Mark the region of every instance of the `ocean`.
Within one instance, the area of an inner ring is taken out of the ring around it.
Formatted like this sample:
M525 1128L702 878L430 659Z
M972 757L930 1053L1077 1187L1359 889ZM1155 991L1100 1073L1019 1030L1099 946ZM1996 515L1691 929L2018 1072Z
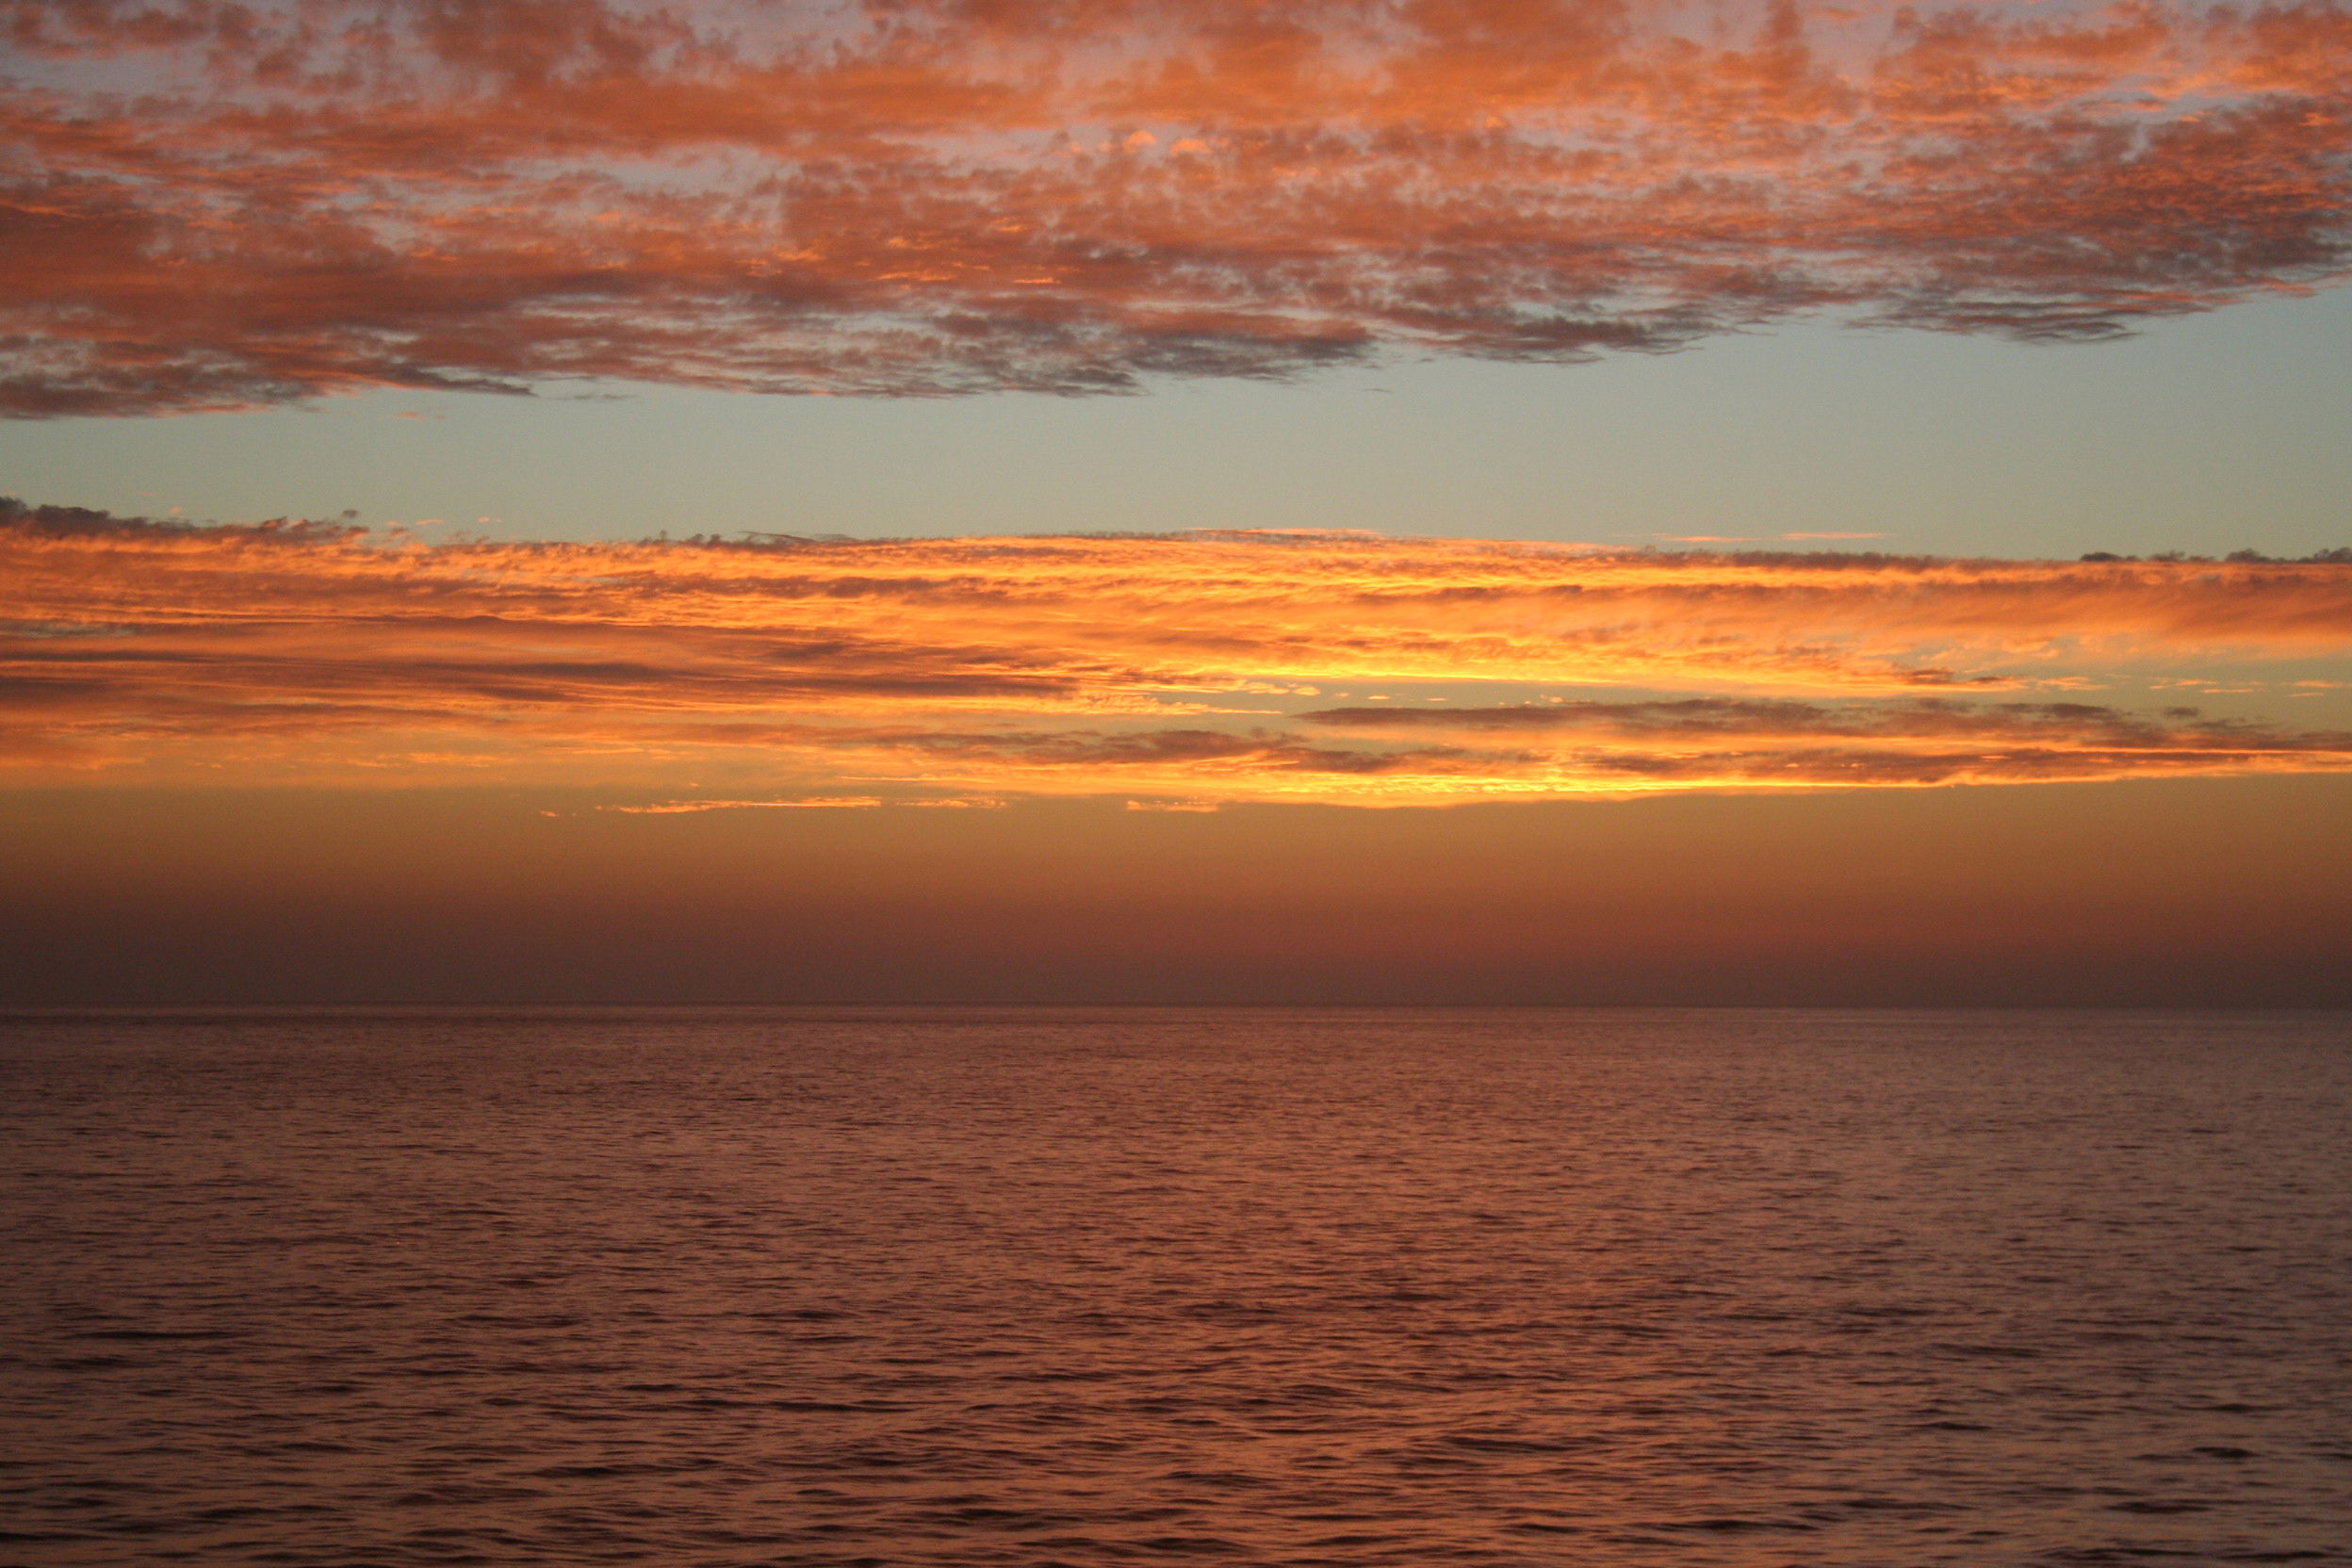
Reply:
M835 1564L1823 1565L2352 1562L2352 1016L2031 1012L712 1009L122 1014L0 1019L0 1563L14 1565Z

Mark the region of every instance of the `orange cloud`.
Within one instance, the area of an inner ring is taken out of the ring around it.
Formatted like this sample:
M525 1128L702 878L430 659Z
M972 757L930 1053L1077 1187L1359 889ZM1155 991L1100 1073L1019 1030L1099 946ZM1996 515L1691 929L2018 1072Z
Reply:
M1343 533L603 544L440 543L312 522L200 528L0 503L0 769L12 778L578 781L657 792L656 810L1065 793L1405 803L1667 789L2013 781L2341 768L2352 740L2299 712L2294 726L2029 696L2033 688L2233 686L2318 696L2352 649L2352 561L1965 562L1861 554L1691 554Z
M1540 0L1507 5L1001 0L865 0L840 8L649 7L607 0L336 0L226 6L208 0L16 0L0 8L14 65L0 101L0 410L22 416L242 407L374 385L522 389L555 377L620 377L763 390L933 394L996 388L1118 391L1152 373L1274 376L1400 349L1550 361L1657 350L1799 312L2031 338L2082 338L2344 274L2352 189L2352 12L2331 0L2227 9L2180 3L1796 6Z
M874 796L849 796L752 800L703 799L674 800L642 805L615 805L599 808L629 814L686 814L716 810L799 808L871 808L882 806L882 799Z

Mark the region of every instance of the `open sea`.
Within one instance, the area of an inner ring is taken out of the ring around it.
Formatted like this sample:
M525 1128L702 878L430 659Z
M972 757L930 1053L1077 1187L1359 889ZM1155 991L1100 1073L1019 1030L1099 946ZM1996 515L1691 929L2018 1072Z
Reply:
M2352 1018L2342 1014L808 1009L114 1015L0 1019L0 1564L50 1565L807 1564L1841 1565L2352 1562Z

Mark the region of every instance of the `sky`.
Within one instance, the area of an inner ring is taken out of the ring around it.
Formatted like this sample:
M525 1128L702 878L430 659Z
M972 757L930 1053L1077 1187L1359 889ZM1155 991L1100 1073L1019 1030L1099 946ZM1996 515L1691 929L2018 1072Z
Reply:
M1568 0L722 3L63 0L0 7L0 1002L49 1004L629 1001L2352 1004L2352 8L2030 2L1959 8Z

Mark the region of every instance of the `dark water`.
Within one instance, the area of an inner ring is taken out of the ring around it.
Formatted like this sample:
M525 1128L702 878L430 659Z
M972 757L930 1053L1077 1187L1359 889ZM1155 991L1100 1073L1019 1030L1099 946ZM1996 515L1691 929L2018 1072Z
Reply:
M1848 1564L2352 1561L2352 1019L2316 1016L1207 1012L236 1018L0 1021L0 1180L8 1270L0 1324L0 1562L859 1564Z

